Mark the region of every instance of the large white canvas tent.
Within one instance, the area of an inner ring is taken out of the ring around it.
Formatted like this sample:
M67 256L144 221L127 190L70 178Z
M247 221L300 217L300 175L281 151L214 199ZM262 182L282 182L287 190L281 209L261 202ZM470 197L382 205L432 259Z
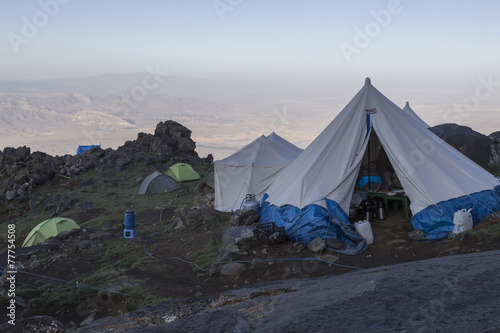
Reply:
M267 189L279 173L295 159L299 155L302 150L277 135L273 133L267 137L263 135L228 157L214 163L215 203L214 208L220 211L234 211L239 209L243 200L247 194L255 194L257 199L260 200Z
M364 86L338 115L312 143L284 170L277 177L266 192L261 210L261 223L274 222L286 228L287 236L307 243L316 237L335 237L335 233L347 231L349 207L362 160L371 132L375 131L407 195L411 201L412 227L423 230L428 239L441 239L453 230L453 213L459 209L472 208L472 217L475 222L487 215L500 209L500 181L442 140L397 106L371 85L368 77ZM363 246L356 241L352 245L360 250ZM337 227L332 227L332 222L337 223Z

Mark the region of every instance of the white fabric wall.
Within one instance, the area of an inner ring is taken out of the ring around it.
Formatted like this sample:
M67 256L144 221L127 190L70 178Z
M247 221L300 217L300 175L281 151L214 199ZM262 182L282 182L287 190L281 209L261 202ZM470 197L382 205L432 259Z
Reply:
M297 156L297 152L293 152L279 144L275 143L264 136L261 136L232 155L224 159L214 163L215 197L215 209L222 211L233 211L239 208L247 193L256 194L256 197L259 201L269 186L283 169L285 169ZM287 141L275 135L280 139L286 142Z
M339 203L343 210L347 213L362 159L367 143L366 109L377 109L376 113L370 115L371 125L376 132L411 202L411 208L413 215L427 207L436 203L492 188L499 184L496 178L450 146L393 103L372 86L368 78L365 85L331 123L325 129L275 180L267 191L270 203L279 206L289 204L301 208L313 203L325 206L322 198L326 197Z

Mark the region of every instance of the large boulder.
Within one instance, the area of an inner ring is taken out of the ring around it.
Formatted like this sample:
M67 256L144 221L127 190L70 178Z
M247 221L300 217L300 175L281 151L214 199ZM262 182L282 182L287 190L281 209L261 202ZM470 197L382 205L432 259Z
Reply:
M500 168L500 150L492 138L477 132L468 127L455 124L442 124L430 128L431 131L476 163L482 167L489 170Z
M154 140L151 147L155 153L173 153L176 155L188 155L197 156L195 150L196 146L195 142L191 138L191 131L182 125L172 120L158 123L154 133Z
M10 147L8 147L4 148L3 153L3 160L5 163L12 164L17 163L15 162L25 161L26 159L30 154L30 148L25 146L16 148Z

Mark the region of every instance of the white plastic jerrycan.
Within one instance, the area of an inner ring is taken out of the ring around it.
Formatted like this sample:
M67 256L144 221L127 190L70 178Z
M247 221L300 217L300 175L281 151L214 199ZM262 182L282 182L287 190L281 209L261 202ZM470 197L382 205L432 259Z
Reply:
M466 231L472 230L473 226L473 222L472 218L471 213L472 208L468 209L462 209L454 213L454 217L453 221L454 225L453 234L457 234L462 233Z
M362 237L366 239L366 245L370 245L374 243L374 238L370 222L367 220L363 220L365 221L359 221L354 223L354 227L355 229Z

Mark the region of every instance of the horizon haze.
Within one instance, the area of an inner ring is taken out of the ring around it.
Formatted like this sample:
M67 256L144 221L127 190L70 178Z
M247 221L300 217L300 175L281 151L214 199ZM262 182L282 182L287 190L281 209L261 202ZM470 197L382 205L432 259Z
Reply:
M366 77L371 77L374 86L401 108L408 101L415 112L431 126L444 123L458 123L486 135L499 130L500 75L496 60L500 57L500 44L494 42L500 27L496 15L500 10L500 3L493 1L474 2L470 1L361 1L354 3L320 0L307 2L278 0L274 1L217 0L209 1L101 1L40 0L17 2L3 2L0 17L0 114L3 128L0 132L0 145L5 146L33 145L34 150L75 154L75 143L86 144L101 138L103 146L115 148L126 140L134 140L138 131L152 133L157 122L172 119L191 129L201 156L212 150L215 156L220 159L261 135L274 131L303 149L324 129L362 87Z

